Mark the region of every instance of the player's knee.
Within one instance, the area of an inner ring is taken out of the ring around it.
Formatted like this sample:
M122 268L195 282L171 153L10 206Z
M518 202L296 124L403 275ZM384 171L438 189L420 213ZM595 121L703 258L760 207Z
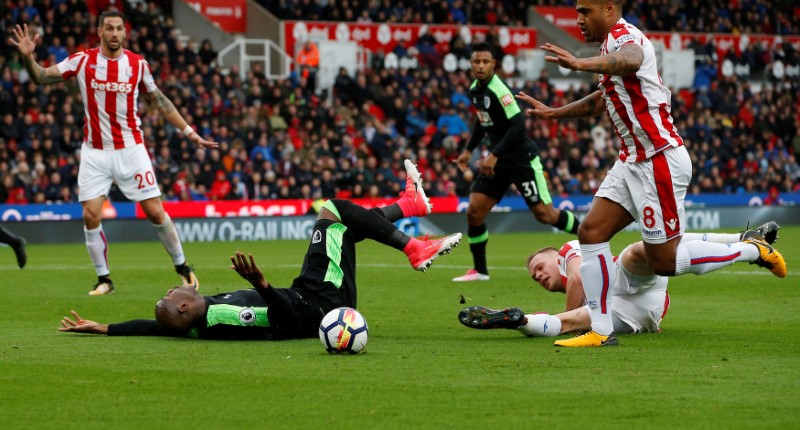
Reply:
M484 220L486 216L485 212L479 208L473 206L469 206L466 211L467 215L468 223L470 225L477 225L481 224Z
M650 260L650 266L654 273L660 276L673 276L675 273L675 260Z
M580 243L600 243L604 240L599 240L599 236L595 230L585 223L581 223L578 228L577 235Z
M100 211L93 211L85 207L82 214L83 221L85 226L90 229L93 229L98 227L101 221L101 215Z

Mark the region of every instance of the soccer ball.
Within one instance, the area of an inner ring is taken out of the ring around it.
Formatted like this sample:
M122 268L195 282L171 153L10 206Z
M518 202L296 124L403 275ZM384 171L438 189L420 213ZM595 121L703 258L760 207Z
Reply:
M363 350L367 342L368 336L368 328L367 323L363 316L353 308L347 307L339 307L331 311L324 316L319 327L319 334L320 340L330 354L335 354L345 352L352 354L357 354Z

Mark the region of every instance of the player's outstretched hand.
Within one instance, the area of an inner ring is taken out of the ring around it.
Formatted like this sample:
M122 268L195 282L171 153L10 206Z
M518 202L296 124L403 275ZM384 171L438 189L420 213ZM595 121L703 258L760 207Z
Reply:
M256 288L269 288L270 286L266 280L261 270L255 263L253 255L249 253L246 257L242 252L237 251L234 256L231 256L231 269L235 270L238 274Z
M63 317L59 331L84 333L97 334L107 334L108 328L108 324L102 324L89 320L83 319L75 310L69 311L75 319L74 321L69 317Z
M40 35L36 32L32 39L31 37L26 23L21 28L18 24L12 29L13 37L8 39L11 44L17 47L20 53L24 56L30 56L34 51Z
M211 148L217 148L220 146L217 142L206 140L196 132L193 132L189 134L188 138L194 142L198 145L206 149Z
M514 97L526 103L531 107L525 110L525 111L528 116L541 118L543 119L547 119L553 109L523 92L521 92Z
M556 55L554 56L546 56L545 60L549 62L556 63L562 67L573 70L581 70L582 59L576 57L564 49L549 43L544 44L539 48Z

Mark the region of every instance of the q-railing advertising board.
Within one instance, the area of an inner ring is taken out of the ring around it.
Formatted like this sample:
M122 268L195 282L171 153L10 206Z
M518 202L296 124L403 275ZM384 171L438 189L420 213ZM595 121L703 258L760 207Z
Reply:
M284 217L314 215L321 202L308 199L290 199L285 200L237 201L233 200L211 201L166 201L162 204L172 218ZM781 193L776 202L770 201L765 193L740 194L711 194L687 195L686 200L686 208L729 207L740 207L783 206L796 207L800 212L800 193ZM51 204L0 204L0 222L43 221L57 221L80 220L82 216L81 204L77 203ZM103 206L102 215L104 219L146 219L145 214L137 204L129 202L110 202ZM441 214L464 213L470 200L466 197L431 197L434 215ZM553 202L555 207L580 211L587 211L592 201L592 196L581 195L566 197L554 197ZM529 210L520 196L507 196L492 211L497 212L525 212ZM368 208L387 206L397 200L392 198L378 198L376 199L350 199L355 203Z

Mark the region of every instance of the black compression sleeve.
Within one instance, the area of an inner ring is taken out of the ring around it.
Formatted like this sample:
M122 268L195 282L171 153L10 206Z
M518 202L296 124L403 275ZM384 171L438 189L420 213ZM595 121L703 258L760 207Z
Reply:
M162 330L161 330L155 320L138 319L119 323L108 324L107 336L170 336Z

